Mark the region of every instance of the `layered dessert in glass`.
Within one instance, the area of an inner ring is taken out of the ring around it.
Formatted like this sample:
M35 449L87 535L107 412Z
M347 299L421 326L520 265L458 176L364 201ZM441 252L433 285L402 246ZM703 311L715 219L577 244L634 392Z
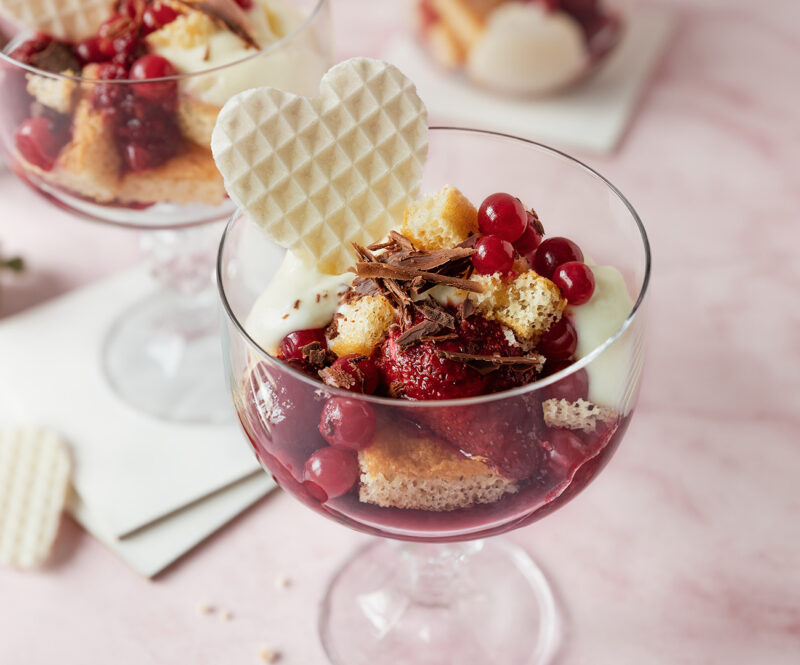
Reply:
M619 15L600 0L418 0L416 6L416 28L420 41L438 66L449 72L463 72L471 82L489 90L509 95L524 96L544 96L558 93L586 79L597 70L621 39L623 23Z
M109 3L93 31L87 28L76 34L87 35L75 41L21 28L6 48L2 61L0 137L18 175L56 201L93 217L149 226L195 223L229 214L231 207L209 149L211 133L221 106L235 93L265 83L305 94L312 92L329 63L327 35L312 24L323 3L282 0L215 0L211 2L160 0L123 0Z

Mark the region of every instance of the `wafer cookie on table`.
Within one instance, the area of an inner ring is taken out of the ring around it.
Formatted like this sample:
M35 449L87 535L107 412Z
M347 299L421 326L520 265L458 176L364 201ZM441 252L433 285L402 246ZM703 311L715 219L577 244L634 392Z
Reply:
M54 542L67 496L71 466L66 443L55 432L36 428L20 428L0 431L0 564L29 568L40 566L46 561Z

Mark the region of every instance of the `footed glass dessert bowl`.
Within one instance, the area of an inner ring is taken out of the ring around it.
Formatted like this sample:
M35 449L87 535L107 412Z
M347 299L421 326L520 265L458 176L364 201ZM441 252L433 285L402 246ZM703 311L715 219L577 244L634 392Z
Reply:
M224 310L223 339L227 380L241 426L258 459L281 487L312 509L351 528L382 537L355 554L336 574L325 595L320 618L321 639L331 661L341 665L392 663L547 663L556 653L563 627L548 579L524 551L492 536L533 523L577 496L609 461L625 434L637 401L643 361L645 304L650 268L649 244L641 220L622 194L598 173L560 152L514 137L466 129L432 128L420 191L429 192L408 208L402 226L369 247L354 246L352 273L322 276L279 247L245 213L234 214L222 239L217 266L219 291Z
M162 288L121 315L107 336L102 359L110 386L129 404L152 415L173 421L214 422L230 419L230 407L217 379L220 365L213 280L214 255L223 222L234 210L210 151L211 134L221 107L237 92L261 85L273 85L302 94L313 94L330 63L329 18L327 0L217 0L212 3L164 0L124 0L109 3L109 15L90 35L83 31L75 37L44 34L35 17L28 17L30 25L0 28L0 44L8 44L0 53L0 150L19 178L52 203L83 218L146 231L141 242ZM71 34L76 28L65 19L53 28Z

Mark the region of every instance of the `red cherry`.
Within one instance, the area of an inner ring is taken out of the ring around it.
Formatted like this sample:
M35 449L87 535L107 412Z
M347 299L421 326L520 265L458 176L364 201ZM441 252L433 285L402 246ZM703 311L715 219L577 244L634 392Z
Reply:
M525 230L520 238L513 243L515 249L519 254L527 259L531 262L533 258L533 254L542 242L543 237L539 230L542 227L537 228L537 224L533 220L537 219L532 214L528 212L528 221Z
M552 277L553 282L558 286L570 305L582 305L590 299L595 290L595 279L592 271L586 264L579 261L570 261L559 266Z
M92 37L77 43L74 48L75 53L79 59L84 64L97 63L107 61L109 57L102 47L101 40L99 37Z
M584 460L587 452L581 439L571 431L560 429L552 429L548 434L543 446L548 453L552 466L561 473L568 474L575 470Z
M283 338L279 346L278 357L283 360L303 360L302 347L315 342L320 343L323 348L327 348L327 341L325 337L325 328L317 328L294 331Z
M146 33L154 32L174 21L180 14L172 7L162 2L156 2L147 7L143 13L142 20Z
M571 261L583 261L583 253L577 244L567 238L559 237L552 237L543 241L536 251L533 260L533 268L540 275L547 278L551 278L557 268L562 264Z
M142 171L157 166L159 162L156 155L144 145L134 143L130 143L123 146L123 155L128 169L135 172Z
M495 235L486 235L479 239L475 245L476 252L472 257L473 264L477 272L484 274L502 273L507 274L512 270L515 252L511 243Z
M172 64L165 58L155 55L145 55L135 61L131 69L130 75L133 80L143 81L150 79L155 79L173 76L178 73ZM163 81L155 83L138 84L134 86L135 93L145 99L156 102L166 101L177 94L177 83L173 81Z
M353 384L345 389L354 392L368 394L373 394L377 390L380 379L379 371L377 366L372 360L365 356L358 354L350 354L337 359L332 365L330 369L344 371L354 379Z
M495 235L509 242L513 242L519 239L526 229L528 219L526 211L520 200L506 193L495 193L483 200L478 212L478 222L481 232L488 235Z
M562 318L548 329L541 338L537 346L537 351L544 355L551 360L565 360L571 358L577 347L578 336L575 328L567 318L562 316Z
M353 451L361 450L370 446L374 438L376 423L376 418L372 406L362 401L343 398L331 398L326 403L321 412L319 431L328 443L335 447Z
M588 398L589 380L588 374L585 369L581 369L571 373L545 389L547 399L563 399L571 402ZM572 361L558 361L552 362L548 361L545 365L544 372L544 376L549 376L561 371L571 365Z
M349 491L357 481L359 474L359 466L354 453L337 448L329 447L316 451L307 461L304 468L304 487L313 497L321 502L341 496Z
M246 11L248 11L253 8L254 2L253 4L253 0L235 0L238 5L243 9Z
M15 143L17 149L26 161L46 171L50 171L54 166L60 152L66 142L66 138L58 132L54 123L46 117L37 117L25 120L18 128L15 135Z

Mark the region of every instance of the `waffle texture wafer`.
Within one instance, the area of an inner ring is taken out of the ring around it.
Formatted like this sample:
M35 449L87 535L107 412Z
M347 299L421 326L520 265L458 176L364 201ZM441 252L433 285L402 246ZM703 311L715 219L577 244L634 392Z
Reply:
M243 92L225 104L213 132L212 149L230 197L256 220L276 242L327 274L340 274L354 263L351 243L367 244L379 239L402 222L404 210L417 194L427 150L427 112L412 82L393 65L366 58L353 58L332 68L322 79L318 96L310 99L267 87Z
M33 428L0 431L0 563L25 568L40 566L47 559L56 536L61 514L66 500L70 473L70 461L66 444L54 432Z
M115 0L0 0L0 13L32 30L44 33L61 40L78 41L95 35L102 22L111 16Z

